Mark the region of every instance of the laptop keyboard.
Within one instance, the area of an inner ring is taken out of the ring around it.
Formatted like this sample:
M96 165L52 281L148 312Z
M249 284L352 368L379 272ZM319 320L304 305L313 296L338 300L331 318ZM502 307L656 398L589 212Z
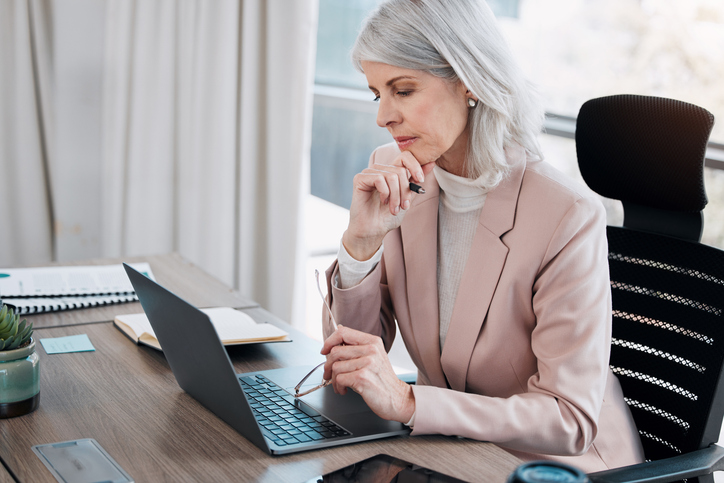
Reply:
M278 446L283 446L348 436L351 434L311 408L294 405L295 398L263 375L239 377L243 388L254 414L262 429L262 433Z

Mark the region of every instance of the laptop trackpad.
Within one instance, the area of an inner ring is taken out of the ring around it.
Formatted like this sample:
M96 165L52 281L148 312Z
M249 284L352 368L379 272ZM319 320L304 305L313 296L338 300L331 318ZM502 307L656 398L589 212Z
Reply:
M335 393L332 386L328 386L300 398L299 399L331 419L337 416L347 415L371 411L361 396L349 388L346 395L340 395ZM291 390L292 395L294 390Z

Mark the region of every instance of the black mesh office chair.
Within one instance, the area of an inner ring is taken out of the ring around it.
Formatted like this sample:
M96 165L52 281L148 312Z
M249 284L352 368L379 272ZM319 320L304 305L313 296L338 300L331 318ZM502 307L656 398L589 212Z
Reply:
M724 449L716 445L724 416L724 251L699 243L703 226L702 211L707 202L703 179L703 166L706 144L714 122L713 116L705 109L675 100L631 95L621 95L590 100L582 106L577 120L576 145L580 170L587 184L601 196L621 200L624 208L624 227L607 227L613 308L612 370L618 377L640 434L647 463L588 475L593 482L669 482L688 478L689 482L713 482L712 471L724 469Z

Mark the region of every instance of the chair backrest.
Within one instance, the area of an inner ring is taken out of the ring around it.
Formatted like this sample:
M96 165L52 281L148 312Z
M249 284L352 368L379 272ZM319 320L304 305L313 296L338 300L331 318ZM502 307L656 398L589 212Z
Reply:
M703 168L707 142L714 123L714 116L703 108L677 100L635 95L618 95L589 100L581 108L577 119L576 134L576 148L581 174L590 188L604 197L620 200L624 207L624 226L644 231L665 234L699 242L703 225L702 211L707 202L703 176Z
M609 254L613 307L613 326L611 356L611 367L621 383L624 396L632 412L648 460L656 460L702 448L717 442L724 415L724 316L724 252L702 244L618 227L608 227Z
M718 440L724 414L724 251L698 243L703 225L701 212L707 201L703 181L703 164L706 145L713 123L713 116L702 108L670 99L625 95L595 99L584 104L577 120L576 143L580 170L587 184L602 196L621 200L624 207L624 227L608 227L609 255L613 308L612 370L618 377L640 434L646 458L656 460L706 447Z

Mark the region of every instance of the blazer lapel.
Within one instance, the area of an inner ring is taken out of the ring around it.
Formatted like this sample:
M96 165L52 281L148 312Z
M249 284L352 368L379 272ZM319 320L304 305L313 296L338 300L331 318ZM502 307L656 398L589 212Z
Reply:
M507 258L508 248L500 238L513 227L518 197L525 168L525 151L519 147L505 149L512 167L511 172L497 187L488 193L461 280L453 310L450 325L441 357L441 364L451 388L460 391L464 391L470 359Z
M439 188L432 172L424 184L426 195L417 195L401 226L401 233L405 265L408 303L412 333L423 365L430 384L440 387L448 386L440 362L438 293L437 284L437 239Z

